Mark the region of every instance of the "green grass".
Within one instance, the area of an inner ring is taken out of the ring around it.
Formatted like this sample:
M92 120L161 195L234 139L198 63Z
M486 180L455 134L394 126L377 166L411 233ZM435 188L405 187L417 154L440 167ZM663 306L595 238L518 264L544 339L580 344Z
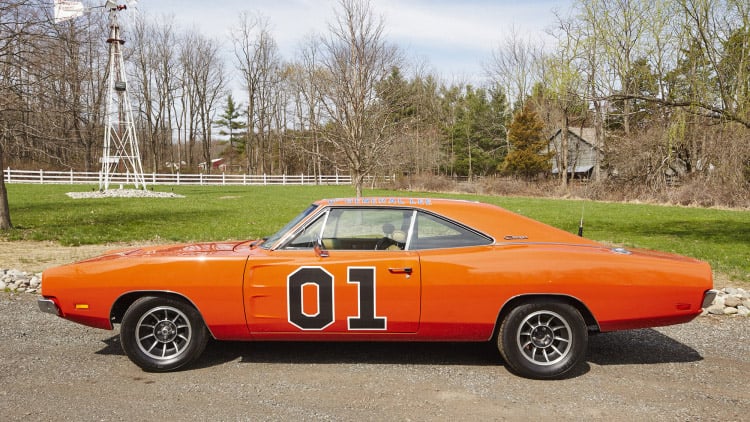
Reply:
M70 199L65 192L92 190L86 186L52 185L12 185L7 185L14 230L1 236L8 240L51 240L70 245L149 241L176 242L256 238L271 234L315 199L352 196L355 191L349 186L188 187L156 187L156 190L172 191L187 196L180 199L144 198ZM614 244L673 252L706 260L717 270L736 280L750 281L750 212L742 211L532 198L402 192L377 190L365 192L369 196L438 196L477 200L492 203L571 232L576 232L583 211L586 237Z

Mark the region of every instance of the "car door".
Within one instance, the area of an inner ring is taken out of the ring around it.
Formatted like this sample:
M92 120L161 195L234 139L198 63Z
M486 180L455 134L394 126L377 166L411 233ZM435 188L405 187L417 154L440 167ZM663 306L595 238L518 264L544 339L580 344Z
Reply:
M409 210L370 209L342 208L329 210L303 228L284 246L269 252L266 257L248 261L245 276L244 293L247 322L254 337L286 338L296 334L311 336L382 335L392 333L415 333L419 327L421 283L419 257L417 253L403 250L406 241L403 228L408 229L412 216Z

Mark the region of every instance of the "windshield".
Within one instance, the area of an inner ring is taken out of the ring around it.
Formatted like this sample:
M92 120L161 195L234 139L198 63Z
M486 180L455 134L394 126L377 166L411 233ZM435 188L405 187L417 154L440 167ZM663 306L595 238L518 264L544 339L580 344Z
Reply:
M266 238L262 245L260 247L265 249L269 249L285 234L316 209L319 205L313 204L306 209L295 217L278 231L272 235Z

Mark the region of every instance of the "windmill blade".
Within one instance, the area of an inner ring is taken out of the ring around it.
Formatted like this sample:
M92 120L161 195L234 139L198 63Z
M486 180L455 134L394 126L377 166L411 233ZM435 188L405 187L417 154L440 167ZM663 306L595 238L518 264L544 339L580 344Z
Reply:
M56 24L61 22L81 16L86 12L86 10L82 2L78 1L74 1L54 0L54 21Z

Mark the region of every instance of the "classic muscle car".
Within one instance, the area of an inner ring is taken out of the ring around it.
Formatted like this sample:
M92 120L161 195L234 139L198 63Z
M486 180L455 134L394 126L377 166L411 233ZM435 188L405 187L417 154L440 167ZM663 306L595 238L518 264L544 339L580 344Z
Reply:
M457 200L389 197L318 200L276 233L262 240L174 245L112 251L98 257L44 271L40 309L85 325L109 330L119 323L122 348L130 359L146 371L171 371L188 365L200 356L209 338L218 340L393 341L440 341L495 342L506 365L513 372L531 378L559 378L583 362L590 333L683 323L695 318L713 297L711 268L704 262L671 254L606 246L488 204Z

